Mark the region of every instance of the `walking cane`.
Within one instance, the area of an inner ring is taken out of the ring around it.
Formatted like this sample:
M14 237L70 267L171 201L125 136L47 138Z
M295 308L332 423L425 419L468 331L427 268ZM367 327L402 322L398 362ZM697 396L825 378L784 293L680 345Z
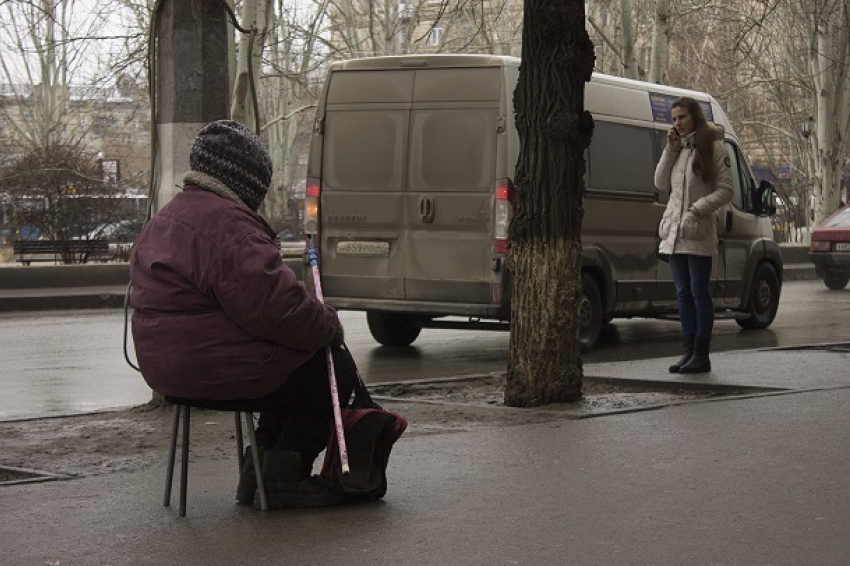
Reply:
M341 413L338 392L337 382L335 374L334 365L330 346L325 348L328 367L328 375L331 393L334 421L340 456L342 474L349 474L350 470ZM320 302L324 303L320 277L318 266L318 250L314 246L313 235L308 235L308 253L315 293Z

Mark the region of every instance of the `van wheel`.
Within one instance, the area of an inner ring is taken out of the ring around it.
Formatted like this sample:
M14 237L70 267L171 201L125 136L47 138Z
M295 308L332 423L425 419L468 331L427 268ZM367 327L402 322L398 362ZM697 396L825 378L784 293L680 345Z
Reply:
M579 333L580 349L581 353L586 353L593 349L597 342L601 331L602 323L602 306L601 295L596 281L588 273L583 273L581 278L583 291L579 304L578 314L580 326Z
M850 281L850 273L841 273L830 271L825 271L823 275L823 281L826 287L831 290L839 291L844 289Z
M762 261L756 269L748 306L749 318L736 320L739 326L746 329L763 329L768 327L773 321L778 310L780 294L780 284L775 269L769 264Z
M413 343L421 332L421 326L417 325L414 318L406 315L396 315L367 311L367 322L370 332L375 340L384 346L399 347L408 346Z

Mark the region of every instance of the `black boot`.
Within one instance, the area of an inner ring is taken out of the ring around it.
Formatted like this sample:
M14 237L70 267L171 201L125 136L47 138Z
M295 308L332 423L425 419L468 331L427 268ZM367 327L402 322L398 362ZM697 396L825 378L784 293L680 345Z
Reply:
M246 446L243 460L243 466L240 474L236 498L239 504L249 505L253 503L257 489L257 480L250 446ZM259 459L263 460L265 451L264 446L258 444Z
M685 374L698 373L705 373L711 371L711 365L709 355L711 336L703 336L697 335L695 339L693 355L689 361L679 368L679 373Z
M695 335L693 334L685 334L683 337L683 354L679 360L674 364L669 366L668 371L671 373L675 373L679 372L681 367L687 363L692 357L694 349Z
M338 505L345 501L344 496L321 483L317 476L311 476L312 466L312 461L308 461L301 453L292 451L274 451L270 450L265 453L263 465L263 475L269 509L296 508L314 508ZM254 505L259 507L259 494L254 501Z

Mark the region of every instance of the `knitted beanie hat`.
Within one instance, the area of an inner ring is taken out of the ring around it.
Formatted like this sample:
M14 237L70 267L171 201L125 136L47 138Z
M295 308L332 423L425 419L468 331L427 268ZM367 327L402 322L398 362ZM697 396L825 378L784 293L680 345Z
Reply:
M240 123L229 120L219 120L206 125L195 137L190 154L190 168L216 178L237 194L250 209L256 211L266 196L272 178L272 160L266 148L259 137L252 131Z

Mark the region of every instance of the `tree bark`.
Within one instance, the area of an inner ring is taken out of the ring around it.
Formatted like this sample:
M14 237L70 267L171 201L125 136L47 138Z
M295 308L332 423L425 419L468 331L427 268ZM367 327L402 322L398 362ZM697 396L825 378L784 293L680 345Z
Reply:
M633 0L620 0L621 9L622 27L621 49L623 56L623 77L639 80L639 71L635 45L635 36L633 28L633 19L634 5Z
M570 402L581 398L582 367L580 355L577 312L581 292L580 275L582 201L585 164L583 154L590 142L593 122L584 110L584 83L590 80L594 61L593 48L585 29L584 1L580 0L524 0L523 58L515 97L516 123L520 139L520 153L516 172L517 210L511 225L507 263L513 279L510 346L505 403L514 406L536 406L556 402Z
M257 126L259 109L254 107L254 101L251 96L250 77L254 76L255 88L259 88L256 83L260 83L262 63L262 55L269 24L269 17L271 13L270 0L246 0L243 4L243 10L242 27L248 29L256 29L252 43L248 34L240 37L237 63L236 76L233 87L233 93L230 114L231 118L255 130L257 134L262 134ZM252 44L249 51L249 42Z
M823 12L816 16L812 16L812 50L810 54L810 66L813 85L816 129L812 138L812 179L813 201L811 227L820 224L840 206L842 170L848 144L847 139L850 134L850 53L850 31L847 24L850 13L850 0L837 0L823 4Z
M667 65L671 35L671 29L669 13L669 4L668 0L656 0L655 17L652 32L650 63L650 68L647 80L652 83L663 84L667 84Z

